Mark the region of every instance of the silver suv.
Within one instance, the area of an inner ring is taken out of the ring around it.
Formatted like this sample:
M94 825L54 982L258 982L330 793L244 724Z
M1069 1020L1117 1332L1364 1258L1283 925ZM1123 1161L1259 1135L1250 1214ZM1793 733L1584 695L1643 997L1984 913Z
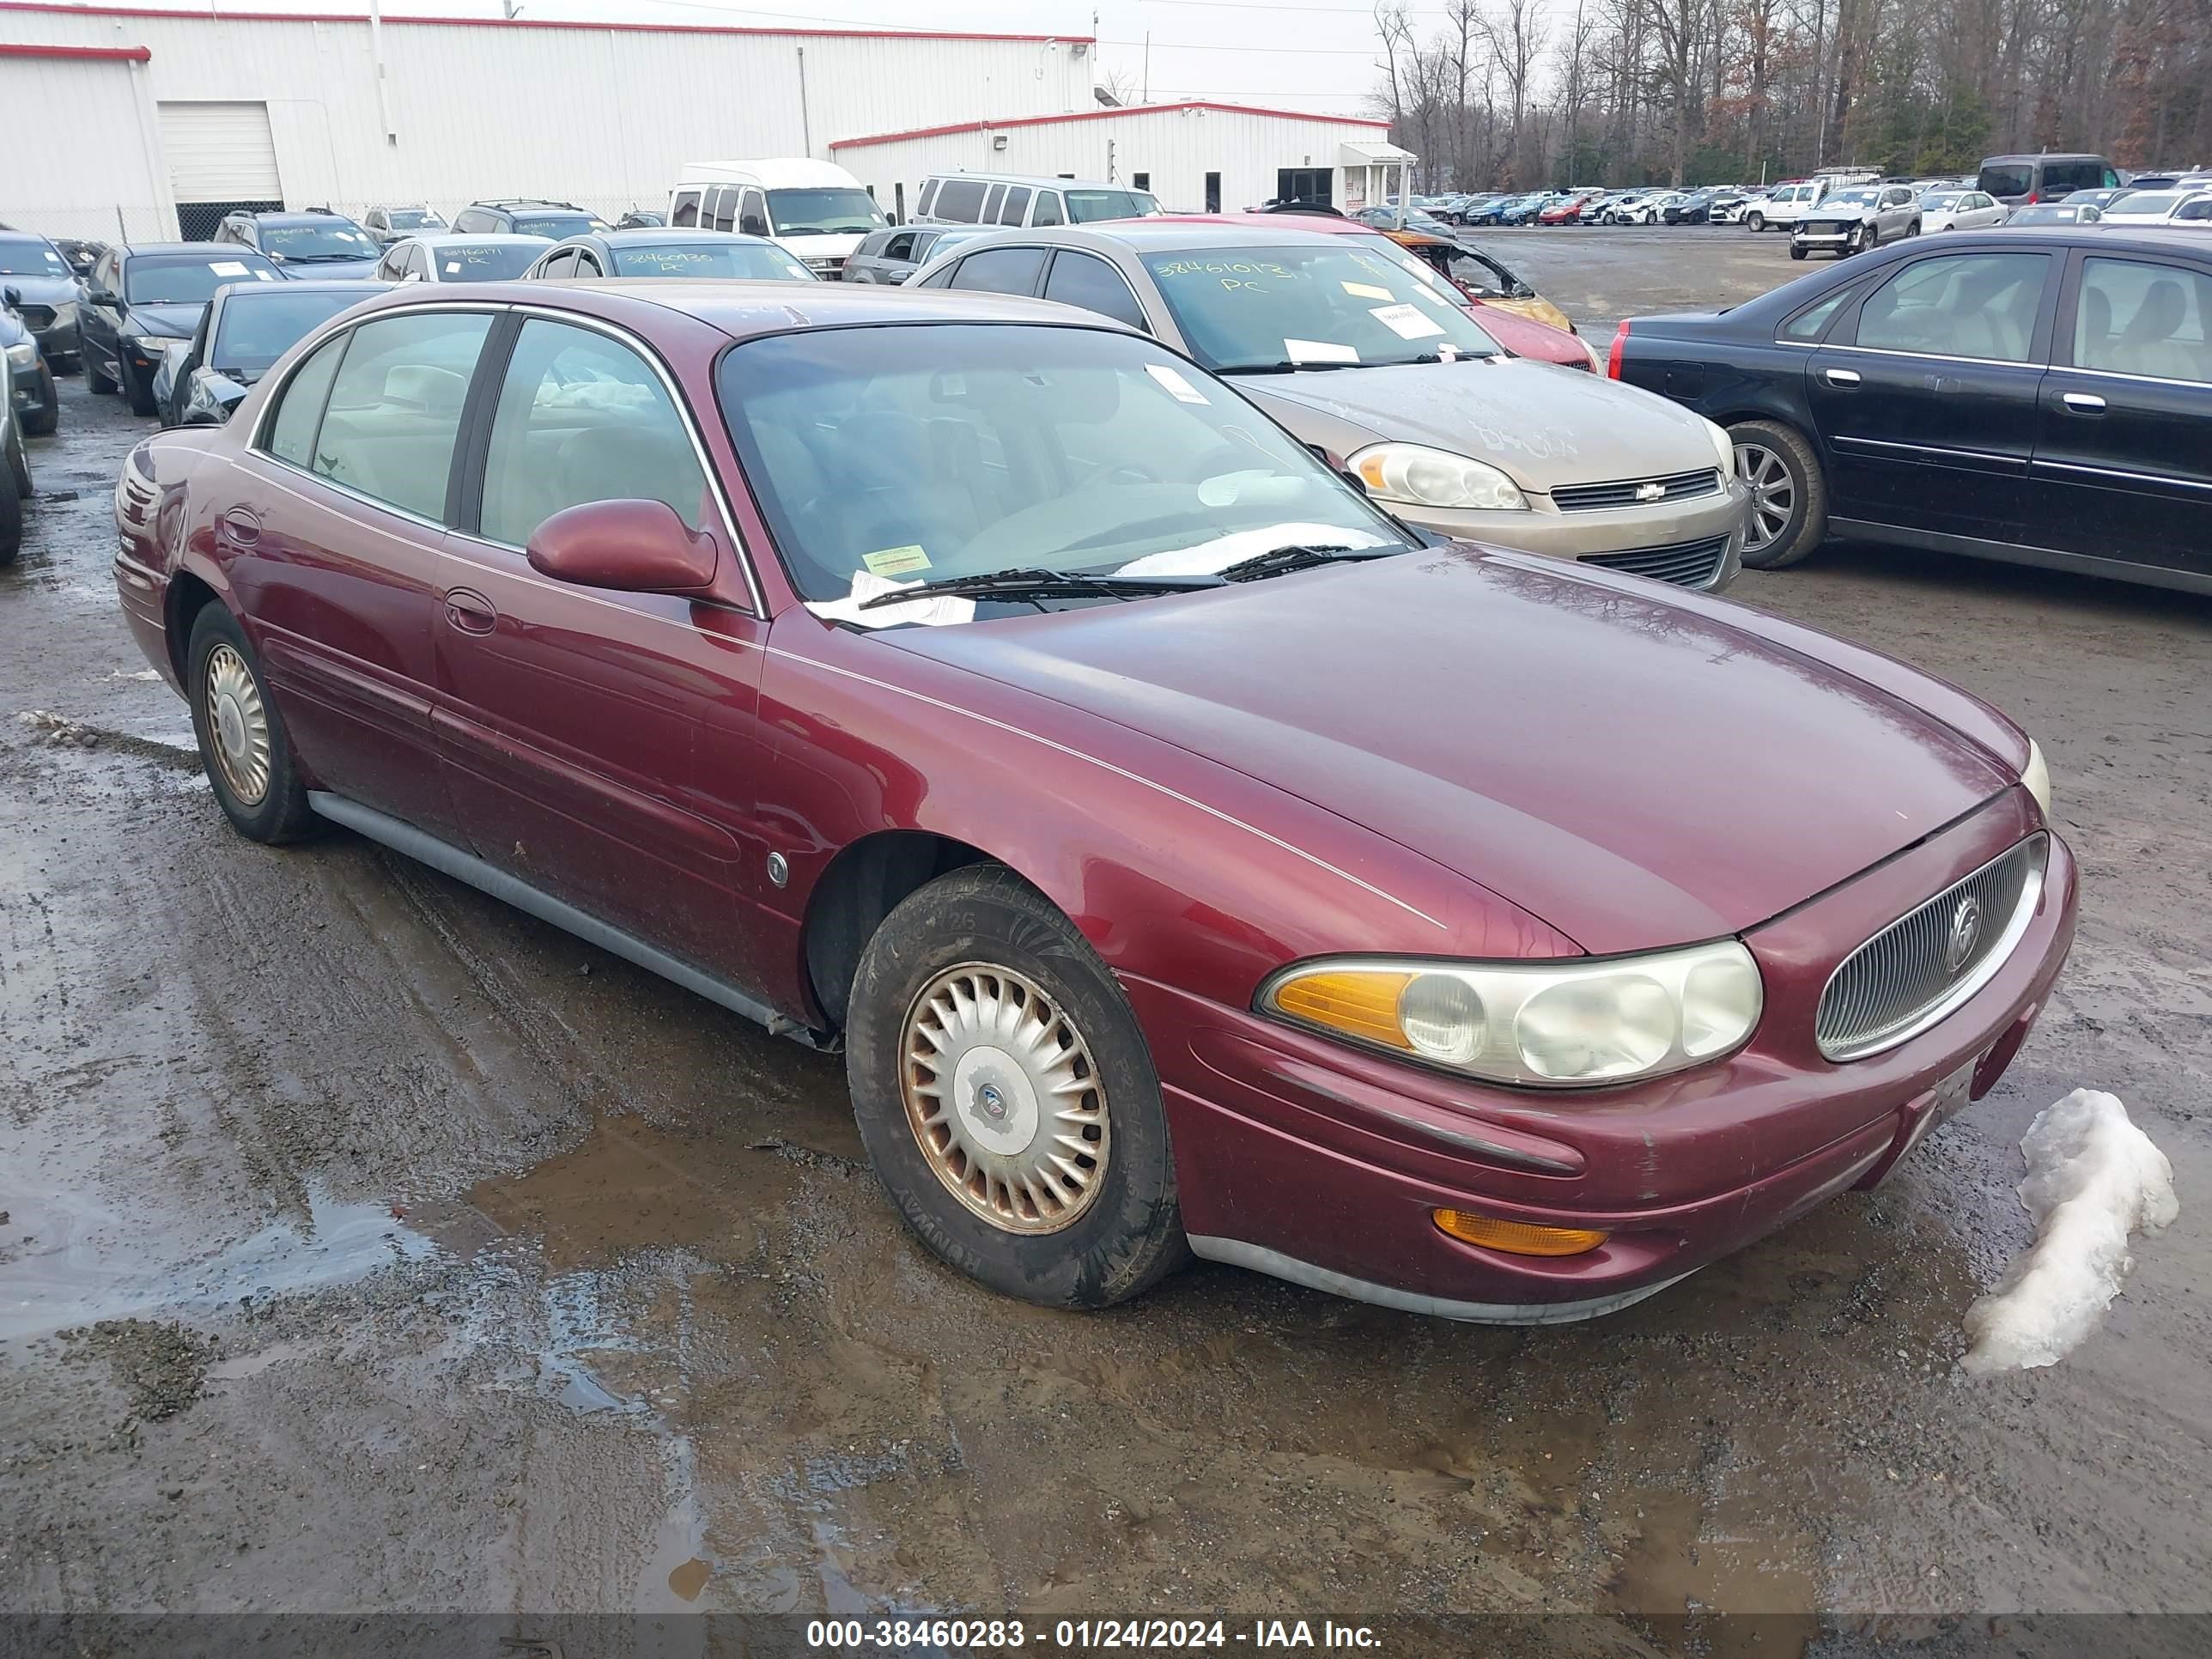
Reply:
M1792 259L1803 259L1812 251L1830 252L1840 257L1879 246L1883 242L1920 234L1922 217L1917 195L1909 185L1869 185L1832 191L1807 210L1791 234L1790 253Z

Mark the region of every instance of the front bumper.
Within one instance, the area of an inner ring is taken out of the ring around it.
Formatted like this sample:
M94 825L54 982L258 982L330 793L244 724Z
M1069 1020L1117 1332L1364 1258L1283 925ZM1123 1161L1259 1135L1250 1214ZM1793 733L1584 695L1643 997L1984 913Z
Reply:
M59 358L75 357L80 349L78 325L72 315L68 319L57 321L47 328L31 331L44 356L50 364Z
M1996 1082L2044 1005L2072 941L2076 866L2054 835L2044 890L2026 934L1990 982L1949 1018L1895 1049L1838 1066L1822 1060L1812 1042L1813 1005L1835 963L1881 927L2038 826L2024 792L2016 789L1929 841L1746 936L1769 984L1769 1011L1751 1047L1712 1065L1626 1089L1541 1092L1498 1088L1389 1060L1145 980L1125 981L1161 1072L1186 1229L1196 1252L1361 1299L1450 1318L1539 1324L1591 1316L1628 1304L1780 1228L1839 1192L1880 1180L1938 1111L1937 1085L1971 1065L1975 1099ZM1439 1206L1549 1226L1604 1229L1606 1243L1578 1256L1525 1257L1452 1239L1432 1224Z
M1848 246L1856 234L1856 227L1850 227L1839 230L1810 231L1802 227L1792 229L1792 241L1810 249L1840 250Z
M1515 511L1431 509L1389 504L1398 516L1443 536L1570 560L1670 547L1725 538L1731 543L1710 587L1723 586L1737 567L1750 495L1740 480L1730 478L1723 489L1708 495L1638 507L1562 513L1543 495L1530 495L1528 509Z

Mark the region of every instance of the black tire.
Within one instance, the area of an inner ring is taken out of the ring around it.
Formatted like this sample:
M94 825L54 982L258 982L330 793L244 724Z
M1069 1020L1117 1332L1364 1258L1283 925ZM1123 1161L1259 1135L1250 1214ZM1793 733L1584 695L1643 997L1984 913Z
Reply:
M270 845L295 841L313 833L319 823L309 805L280 711L264 687L258 659L239 623L219 602L205 604L194 617L186 652L186 684L195 732L205 771L220 805L235 829L249 839ZM216 720L210 707L209 665L219 649L226 647L243 665L258 697L268 738L267 775L258 799L245 799L219 758Z
M143 416L153 416L158 414L158 406L151 389L151 375L143 378L131 368L126 358L118 358L120 385L132 414Z
M0 494L21 500L31 499L35 488L27 455L21 444L19 433L11 428L5 441L4 459L8 475L6 482L12 489L0 487Z
M1766 222L1762 214L1755 212L1745 216L1744 221L1749 230L1755 234L1765 231Z
M1784 568L1805 559L1820 545L1826 532L1827 510L1824 477L1817 454L1807 439L1795 428L1774 421L1755 420L1734 423L1728 430L1741 451L1753 447L1775 457L1787 471L1790 493L1787 521L1759 546L1751 545L1753 537L1765 533L1759 524L1761 502L1753 501L1741 562L1747 568L1764 570ZM1739 453L1739 476L1746 476L1745 457Z
M1802 260L1806 258L1808 251L1805 246L1793 241L1790 249L1790 257L1794 260Z
M51 369L42 366L40 374L42 401L40 408L25 413L21 418L22 429L27 435L42 436L52 434L58 429L59 412L58 392Z
M88 391L94 395L110 395L117 391L117 383L99 368L94 359L88 353L83 359Z
M20 551L24 524L23 501L27 496L27 464L21 459L19 443L11 427L6 439L7 476L0 476L0 568L15 564Z
M881 924L863 955L852 987L846 1036L848 1082L859 1130L878 1176L908 1226L939 1257L992 1289L1043 1306L1101 1309L1137 1296L1188 1259L1159 1085L1146 1042L1119 985L1083 936L1045 896L1002 866L981 864L949 872L909 896ZM939 977L969 963L1013 971L1042 990L1086 1048L1103 1091L1106 1156L1093 1194L1059 1231L1018 1232L991 1222L958 1196L921 1145L924 1129L909 1115L904 1086L909 1066L902 1054L909 1019Z

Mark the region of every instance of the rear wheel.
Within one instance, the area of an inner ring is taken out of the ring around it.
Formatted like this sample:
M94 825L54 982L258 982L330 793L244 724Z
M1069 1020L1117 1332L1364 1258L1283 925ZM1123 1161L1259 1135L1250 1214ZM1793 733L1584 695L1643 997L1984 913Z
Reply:
M941 1258L996 1291L1045 1305L1098 1309L1137 1296L1187 1258L1160 1088L1143 1034L1118 984L1081 934L1048 899L1002 866L976 865L946 874L911 895L883 922L864 954L853 983L847 1042L848 1081L859 1129L876 1172L908 1226Z
M205 604L194 618L186 653L187 684L195 732L205 770L223 811L240 833L252 840L272 844L301 838L317 825L280 714L264 690L257 656L239 623L219 602Z
M1815 549L1826 533L1826 492L1818 458L1803 436L1792 428L1772 422L1747 420L1729 428L1735 450L1737 473L1752 495L1744 534L1742 562L1747 568L1773 570L1798 562Z

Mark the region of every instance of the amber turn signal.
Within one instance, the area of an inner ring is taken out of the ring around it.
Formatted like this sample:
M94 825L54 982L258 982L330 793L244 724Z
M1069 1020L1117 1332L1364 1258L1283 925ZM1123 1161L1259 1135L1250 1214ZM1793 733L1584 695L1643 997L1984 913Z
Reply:
M1413 1046L1402 1031L1398 1014L1399 996L1413 975L1409 973L1349 969L1305 974L1285 982L1274 994L1274 1006L1286 1015L1358 1038L1402 1050L1410 1050Z
M1448 1207L1433 1211L1434 1224L1449 1236L1470 1243L1523 1255L1556 1257L1580 1255L1604 1244L1609 1234L1601 1231L1547 1226L1491 1217Z

